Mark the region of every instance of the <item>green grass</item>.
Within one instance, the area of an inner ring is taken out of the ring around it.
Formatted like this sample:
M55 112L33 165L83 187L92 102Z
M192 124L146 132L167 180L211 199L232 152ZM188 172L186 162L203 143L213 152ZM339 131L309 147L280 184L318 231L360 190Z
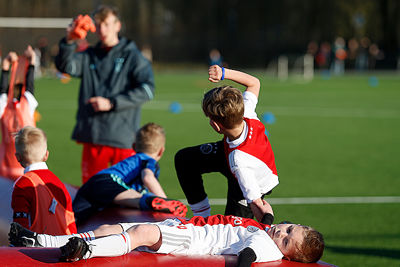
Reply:
M400 149L400 76L392 74L375 74L380 83L375 88L368 84L369 75L348 75L327 80L317 77L308 84L294 78L284 82L267 77L262 72L249 71L261 79L262 87L257 110L259 117L265 112L272 112L276 118L275 124L266 125L275 154L280 183L270 197L383 196L400 196L400 167L398 157ZM390 204L354 204L278 205L274 207L277 223L281 219L314 226L324 234L327 248L322 260L340 266L400 266L400 203ZM157 89L155 100L144 105L142 123L153 121L164 126L167 133L166 154L161 160L161 182L170 198L185 198L177 182L172 158L177 150L186 146L217 140L222 138L212 130L202 112L200 106L203 93L215 85L208 82L206 71L159 71L155 73ZM65 85L55 79L43 78L36 82L36 94L42 119L38 124L48 134L50 154L48 165L64 182L80 185L80 169L81 147L69 138L75 121L79 80L73 80ZM226 193L225 179L217 174L210 174L205 177L206 190L210 198L224 198ZM183 112L176 114L169 112L168 105L175 101L183 106ZM223 213L223 206L212 206L212 213Z

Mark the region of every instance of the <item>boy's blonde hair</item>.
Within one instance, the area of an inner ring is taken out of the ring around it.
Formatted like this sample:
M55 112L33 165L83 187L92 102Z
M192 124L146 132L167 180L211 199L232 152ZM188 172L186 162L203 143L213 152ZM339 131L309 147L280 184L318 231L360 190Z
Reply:
M244 114L244 106L243 97L241 91L231 86L223 86L212 89L205 94L203 99L202 104L203 111L207 117L216 122L221 124L224 128L231 129L242 123Z
M30 126L26 126L17 133L15 137L15 143L16 153L23 157L24 161L30 163L41 162L45 156L47 151L47 139L46 135L43 130Z
M316 230L311 227L307 226L302 226L304 230L303 233L303 240L301 244L297 244L296 248L293 255L288 255L290 258L290 260L306 263L313 263L318 261L322 256L324 249L324 240L322 234Z
M140 128L136 135L136 139L135 148L136 152L149 153L156 153L161 148L165 145L166 138L164 129L160 125L153 123L149 123Z

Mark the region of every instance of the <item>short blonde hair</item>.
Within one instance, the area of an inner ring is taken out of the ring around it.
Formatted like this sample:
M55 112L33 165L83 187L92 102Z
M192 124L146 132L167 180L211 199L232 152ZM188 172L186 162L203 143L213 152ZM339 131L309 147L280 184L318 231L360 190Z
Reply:
M311 227L307 226L303 226L303 240L301 244L297 244L296 248L293 254L289 256L291 260L306 263L313 263L318 261L322 256L324 249L324 240L322 234L316 230Z
M222 124L222 126L228 129L232 129L238 125L243 121L244 111L244 106L243 97L241 91L231 86L223 86L212 89L205 94L203 98L202 104L202 108L205 115L214 121Z
M47 139L46 135L43 130L30 126L26 126L17 133L15 137L15 144L16 152L23 158L25 162L33 163L37 162L41 162L45 156L47 151Z
M140 128L136 135L136 139L135 148L136 152L149 153L154 153L164 146L166 141L165 132L162 126L154 123L149 123Z

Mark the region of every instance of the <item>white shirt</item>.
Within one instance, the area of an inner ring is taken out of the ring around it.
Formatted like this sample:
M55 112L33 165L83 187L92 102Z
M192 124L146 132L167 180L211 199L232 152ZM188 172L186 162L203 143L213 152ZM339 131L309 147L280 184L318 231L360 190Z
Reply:
M38 105L38 103L34 96L33 96L31 92L27 91L25 91L24 95L26 98L28 102L29 108L29 112L32 117L34 116L34 113ZM6 93L2 93L0 96L0 118L3 114L6 106L7 106L8 100L8 94ZM16 100L17 99L13 99L14 103Z

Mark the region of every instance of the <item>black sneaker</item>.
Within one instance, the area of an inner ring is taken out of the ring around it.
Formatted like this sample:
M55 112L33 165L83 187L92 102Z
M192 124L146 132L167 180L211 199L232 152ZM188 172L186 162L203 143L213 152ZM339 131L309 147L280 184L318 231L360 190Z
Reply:
M21 247L43 247L39 242L37 238L38 234L27 229L20 225L19 223L14 222L12 223L11 224L10 231L8 235L9 237L9 241L12 246Z
M60 248L61 252L60 261L67 262L74 262L80 260L85 256L88 251L91 252L89 245L82 238L76 237L71 237L67 243L67 244L61 247Z

